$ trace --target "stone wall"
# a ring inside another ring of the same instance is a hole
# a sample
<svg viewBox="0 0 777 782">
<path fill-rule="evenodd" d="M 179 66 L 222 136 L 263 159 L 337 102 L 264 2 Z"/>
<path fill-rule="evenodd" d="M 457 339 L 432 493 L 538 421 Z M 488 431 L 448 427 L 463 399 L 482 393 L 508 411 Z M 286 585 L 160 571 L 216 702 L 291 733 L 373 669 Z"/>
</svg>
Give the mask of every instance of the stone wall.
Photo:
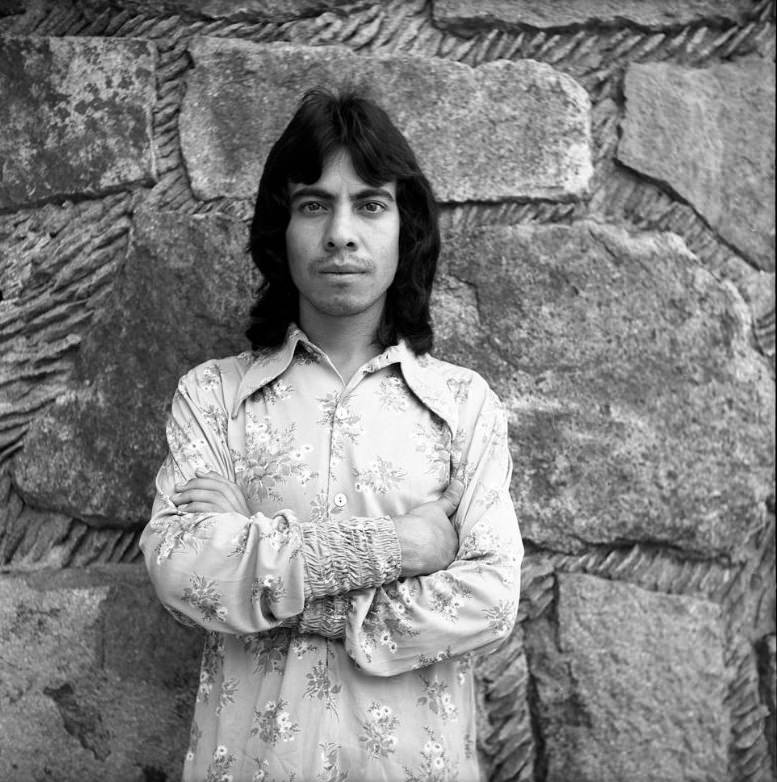
<svg viewBox="0 0 777 782">
<path fill-rule="evenodd" d="M 438 354 L 482 371 L 509 406 L 514 464 L 513 496 L 527 546 L 519 622 L 504 648 L 479 663 L 481 748 L 493 782 L 775 779 L 774 264 L 775 12 L 765 0 L 554 0 L 205 0 L 9 0 L 0 6 L 0 780 L 159 781 L 178 778 L 196 683 L 200 636 L 170 621 L 151 594 L 135 543 L 150 506 L 152 478 L 164 452 L 163 421 L 178 375 L 200 360 L 245 349 L 241 335 L 256 278 L 244 251 L 252 201 L 265 154 L 304 88 L 318 82 L 368 84 L 412 141 L 441 201 L 445 243 L 434 301 Z"/>
</svg>

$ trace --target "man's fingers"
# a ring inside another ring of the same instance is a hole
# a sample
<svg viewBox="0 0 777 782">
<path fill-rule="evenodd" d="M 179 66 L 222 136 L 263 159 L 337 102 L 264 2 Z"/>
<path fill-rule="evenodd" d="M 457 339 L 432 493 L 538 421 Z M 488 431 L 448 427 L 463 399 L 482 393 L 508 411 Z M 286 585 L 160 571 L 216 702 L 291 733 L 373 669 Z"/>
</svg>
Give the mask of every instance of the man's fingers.
<svg viewBox="0 0 777 782">
<path fill-rule="evenodd" d="M 173 494 L 171 498 L 176 505 L 180 505 L 198 501 L 205 502 L 209 502 L 213 503 L 223 499 L 223 493 L 216 490 L 205 488 L 188 488 L 183 491 Z"/>
<path fill-rule="evenodd" d="M 464 487 L 463 482 L 457 479 L 453 479 L 440 497 L 437 502 L 448 517 L 452 516 L 457 509 L 463 495 Z"/>
<path fill-rule="evenodd" d="M 214 491 L 223 492 L 225 488 L 229 484 L 224 481 L 209 477 L 197 477 L 183 483 L 176 484 L 175 489 L 179 492 L 194 489 L 204 489 Z"/>
</svg>

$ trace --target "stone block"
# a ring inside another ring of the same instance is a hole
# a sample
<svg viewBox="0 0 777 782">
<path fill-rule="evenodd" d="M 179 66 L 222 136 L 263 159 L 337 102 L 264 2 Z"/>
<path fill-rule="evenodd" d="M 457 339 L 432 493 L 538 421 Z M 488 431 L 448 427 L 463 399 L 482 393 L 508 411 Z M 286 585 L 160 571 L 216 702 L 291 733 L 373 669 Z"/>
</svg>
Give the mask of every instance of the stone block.
<svg viewBox="0 0 777 782">
<path fill-rule="evenodd" d="M 353 4 L 353 0 L 112 0 L 111 5 L 116 8 L 150 16 L 169 15 L 180 15 L 183 19 L 192 18 L 223 19 L 239 22 L 274 21 L 286 21 L 304 17 L 308 17 L 344 6 Z M 89 15 L 97 15 L 105 10 L 105 0 L 80 0 Z"/>
<path fill-rule="evenodd" d="M 43 571 L 30 575 L 0 575 L 0 780 L 53 778 L 61 782 L 112 780 L 127 782 L 178 778 L 188 738 L 189 725 L 198 679 L 198 662 L 202 646 L 202 634 L 177 624 L 158 603 L 143 566 L 113 565 L 87 570 Z"/>
<path fill-rule="evenodd" d="M 756 266 L 774 271 L 775 235 L 775 63 L 764 60 L 746 60 L 735 63 L 725 63 L 702 69 L 689 69 L 667 64 L 632 64 L 627 70 L 625 80 L 626 111 L 622 137 L 617 150 L 617 158 L 626 165 L 666 185 L 691 204 L 722 238 Z"/>
<path fill-rule="evenodd" d="M 84 341 L 79 357 L 80 385 L 62 395 L 33 422 L 13 467 L 16 485 L 26 502 L 35 507 L 57 511 L 95 526 L 129 527 L 147 521 L 153 496 L 153 479 L 165 454 L 164 423 L 178 378 L 189 368 L 209 358 L 233 354 L 249 347 L 243 335 L 257 277 L 247 254 L 247 228 L 240 222 L 222 217 L 193 217 L 169 213 L 139 214 L 134 225 L 131 246 L 111 298 Z"/>
<path fill-rule="evenodd" d="M 498 61 L 474 68 L 442 59 L 394 55 L 357 55 L 342 47 L 310 47 L 281 44 L 264 45 L 202 37 L 189 47 L 195 66 L 189 73 L 180 118 L 182 152 L 193 189 L 198 198 L 254 198 L 267 153 L 290 119 L 302 94 L 311 87 L 365 86 L 406 135 L 440 201 L 488 201 L 515 198 L 573 199 L 585 194 L 592 172 L 590 141 L 590 103 L 586 91 L 572 79 L 547 65 L 532 61 Z"/>
<path fill-rule="evenodd" d="M 444 239 L 443 284 L 434 300 L 438 355 L 479 370 L 491 382 L 509 408 L 514 469 L 512 494 L 526 539 L 558 551 L 576 552 L 588 545 L 661 544 L 707 556 L 745 557 L 744 540 L 765 523 L 766 503 L 773 490 L 774 386 L 764 359 L 751 346 L 748 308 L 733 286 L 713 279 L 675 234 L 630 235 L 615 228 L 582 221 L 573 225 L 490 226 L 448 234 Z"/>
<path fill-rule="evenodd" d="M 726 703 L 727 679 L 719 606 L 704 600 L 646 591 L 638 587 L 590 576 L 559 574 L 556 623 L 544 618 L 526 625 L 526 646 L 531 674 L 536 685 L 538 725 L 545 749 L 548 782 L 672 782 L 695 779 L 716 782 L 728 781 L 727 754 L 730 726 Z"/>
<path fill-rule="evenodd" d="M 0 169 L 0 210 L 76 195 L 95 195 L 155 178 L 152 138 L 152 112 L 156 97 L 154 45 L 143 40 L 78 37 L 4 37 L 0 39 Z"/>
<path fill-rule="evenodd" d="M 653 0 L 649 3 L 642 0 L 555 0 L 551 3 L 544 0 L 434 0 L 433 17 L 435 24 L 443 28 L 466 34 L 484 27 L 533 27 L 543 29 L 565 28 L 586 25 L 634 24 L 651 29 L 673 27 L 703 20 L 712 21 L 743 22 L 753 5 L 747 0 Z"/>
</svg>

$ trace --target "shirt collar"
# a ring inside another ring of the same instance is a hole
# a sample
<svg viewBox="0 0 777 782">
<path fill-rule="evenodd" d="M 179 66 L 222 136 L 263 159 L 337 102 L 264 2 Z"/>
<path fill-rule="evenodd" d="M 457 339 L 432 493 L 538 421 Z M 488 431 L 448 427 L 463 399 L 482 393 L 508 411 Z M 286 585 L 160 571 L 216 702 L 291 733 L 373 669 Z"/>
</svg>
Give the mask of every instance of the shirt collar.
<svg viewBox="0 0 777 782">
<path fill-rule="evenodd" d="M 454 434 L 456 430 L 458 419 L 458 404 L 441 371 L 440 362 L 427 354 L 417 356 L 404 340 L 387 348 L 364 367 L 365 373 L 372 373 L 393 364 L 399 364 L 405 381 L 412 392 L 433 412 L 447 423 Z M 290 324 L 283 344 L 278 348 L 255 352 L 253 361 L 240 382 L 231 412 L 232 418 L 236 417 L 243 402 L 254 393 L 284 373 L 291 364 L 298 347 L 321 356 L 321 352 L 295 324 Z"/>
</svg>

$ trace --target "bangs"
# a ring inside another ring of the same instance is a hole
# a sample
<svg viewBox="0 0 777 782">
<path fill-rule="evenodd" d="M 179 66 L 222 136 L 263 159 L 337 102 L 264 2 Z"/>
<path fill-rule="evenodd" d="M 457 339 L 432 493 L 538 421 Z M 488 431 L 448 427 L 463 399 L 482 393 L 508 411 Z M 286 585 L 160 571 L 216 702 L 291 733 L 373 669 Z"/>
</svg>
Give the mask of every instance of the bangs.
<svg viewBox="0 0 777 782">
<path fill-rule="evenodd" d="M 369 186 L 378 186 L 388 182 L 411 178 L 419 171 L 414 155 L 405 139 L 382 109 L 348 94 L 336 103 L 324 92 L 313 91 L 306 96 L 298 112 L 299 123 L 291 137 L 281 140 L 283 151 L 278 162 L 280 170 L 285 170 L 288 181 L 310 185 L 319 179 L 327 162 L 340 152 L 348 152 L 356 174 Z"/>
</svg>

